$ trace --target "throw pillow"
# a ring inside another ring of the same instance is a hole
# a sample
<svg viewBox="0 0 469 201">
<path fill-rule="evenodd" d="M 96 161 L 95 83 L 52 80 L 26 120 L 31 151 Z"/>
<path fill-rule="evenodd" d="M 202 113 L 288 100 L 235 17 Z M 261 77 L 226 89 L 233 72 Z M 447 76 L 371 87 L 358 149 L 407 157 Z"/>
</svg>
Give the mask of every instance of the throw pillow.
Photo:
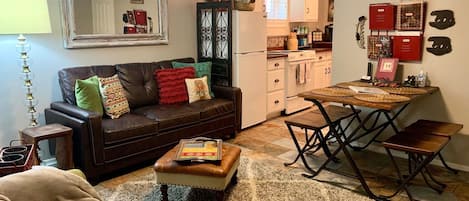
<svg viewBox="0 0 469 201">
<path fill-rule="evenodd" d="M 196 74 L 194 75 L 199 78 L 200 78 L 204 76 L 207 76 L 207 83 L 209 87 L 209 91 L 211 96 L 214 97 L 214 95 L 211 88 L 211 69 L 212 63 L 210 62 L 190 63 L 172 62 L 173 69 L 174 68 L 178 68 L 190 66 L 193 66 L 195 69 Z"/>
<path fill-rule="evenodd" d="M 103 78 L 99 78 L 99 87 L 102 98 L 102 102 L 104 107 L 104 111 L 113 119 L 119 118 L 123 114 L 130 112 L 129 104 L 125 96 L 123 88 L 117 75 L 111 76 L 112 77 Z"/>
<path fill-rule="evenodd" d="M 170 104 L 186 102 L 189 100 L 187 93 L 186 85 L 184 80 L 187 78 L 194 78 L 195 74 L 195 71 L 193 67 L 184 67 L 186 68 L 170 69 L 160 69 L 155 71 L 155 79 L 157 83 L 159 91 L 159 104 Z"/>
<path fill-rule="evenodd" d="M 186 79 L 185 80 L 187 91 L 189 98 L 189 103 L 195 102 L 199 100 L 207 100 L 211 99 L 211 97 L 209 93 L 207 81 L 207 76 L 203 76 L 202 78 Z"/>
<path fill-rule="evenodd" d="M 83 80 L 76 80 L 75 85 L 75 94 L 77 106 L 83 109 L 91 111 L 96 112 L 102 115 L 103 113 L 103 106 L 101 100 L 99 89 L 99 83 L 98 78 L 97 76 L 93 76 Z"/>
</svg>

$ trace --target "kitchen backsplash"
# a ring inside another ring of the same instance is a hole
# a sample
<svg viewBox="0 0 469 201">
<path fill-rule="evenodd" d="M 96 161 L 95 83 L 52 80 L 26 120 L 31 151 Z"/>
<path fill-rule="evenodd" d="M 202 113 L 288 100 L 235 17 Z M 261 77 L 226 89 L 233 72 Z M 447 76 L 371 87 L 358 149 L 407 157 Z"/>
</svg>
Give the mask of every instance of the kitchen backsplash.
<svg viewBox="0 0 469 201">
<path fill-rule="evenodd" d="M 288 37 L 289 36 L 271 36 L 267 37 L 267 49 L 269 50 L 280 49 L 284 49 L 286 41 L 287 41 Z"/>
</svg>

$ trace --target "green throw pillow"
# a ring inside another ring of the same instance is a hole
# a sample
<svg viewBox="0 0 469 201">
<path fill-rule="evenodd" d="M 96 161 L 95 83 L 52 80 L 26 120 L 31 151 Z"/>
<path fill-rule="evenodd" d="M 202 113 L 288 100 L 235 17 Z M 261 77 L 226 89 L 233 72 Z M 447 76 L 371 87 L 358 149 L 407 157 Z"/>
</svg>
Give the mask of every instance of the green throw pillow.
<svg viewBox="0 0 469 201">
<path fill-rule="evenodd" d="M 103 113 L 103 107 L 100 95 L 99 88 L 99 83 L 98 78 L 97 76 L 93 76 L 83 80 L 76 80 L 75 87 L 75 95 L 78 108 L 79 107 L 83 109 L 96 112 L 102 115 Z"/>
<path fill-rule="evenodd" d="M 190 63 L 174 62 L 172 62 L 173 69 L 174 68 L 180 68 L 190 66 L 194 67 L 196 72 L 196 77 L 200 78 L 204 76 L 207 76 L 207 83 L 209 87 L 210 96 L 213 98 L 214 96 L 215 98 L 213 91 L 212 93 L 211 84 L 211 69 L 212 63 L 210 62 Z"/>
</svg>

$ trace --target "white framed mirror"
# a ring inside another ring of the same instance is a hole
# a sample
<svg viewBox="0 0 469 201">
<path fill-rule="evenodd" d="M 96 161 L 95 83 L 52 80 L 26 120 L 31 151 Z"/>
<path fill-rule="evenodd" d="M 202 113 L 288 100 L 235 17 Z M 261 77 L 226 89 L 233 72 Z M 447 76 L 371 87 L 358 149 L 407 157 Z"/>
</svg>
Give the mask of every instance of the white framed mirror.
<svg viewBox="0 0 469 201">
<path fill-rule="evenodd" d="M 65 48 L 83 48 L 102 47 L 123 46 L 168 44 L 167 0 L 61 0 L 61 6 L 63 17 L 62 23 Z"/>
</svg>

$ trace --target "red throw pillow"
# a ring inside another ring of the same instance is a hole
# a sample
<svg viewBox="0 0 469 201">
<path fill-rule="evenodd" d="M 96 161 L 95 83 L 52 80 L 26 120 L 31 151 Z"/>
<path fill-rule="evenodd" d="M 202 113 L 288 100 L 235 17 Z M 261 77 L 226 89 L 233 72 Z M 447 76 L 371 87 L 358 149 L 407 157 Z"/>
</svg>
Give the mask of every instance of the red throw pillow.
<svg viewBox="0 0 469 201">
<path fill-rule="evenodd" d="M 183 67 L 185 68 L 169 69 L 160 69 L 156 70 L 154 74 L 156 81 L 158 85 L 159 93 L 159 104 L 171 104 L 175 103 L 188 102 L 188 96 L 185 81 L 186 78 L 195 78 L 195 69 L 192 67 Z"/>
</svg>

